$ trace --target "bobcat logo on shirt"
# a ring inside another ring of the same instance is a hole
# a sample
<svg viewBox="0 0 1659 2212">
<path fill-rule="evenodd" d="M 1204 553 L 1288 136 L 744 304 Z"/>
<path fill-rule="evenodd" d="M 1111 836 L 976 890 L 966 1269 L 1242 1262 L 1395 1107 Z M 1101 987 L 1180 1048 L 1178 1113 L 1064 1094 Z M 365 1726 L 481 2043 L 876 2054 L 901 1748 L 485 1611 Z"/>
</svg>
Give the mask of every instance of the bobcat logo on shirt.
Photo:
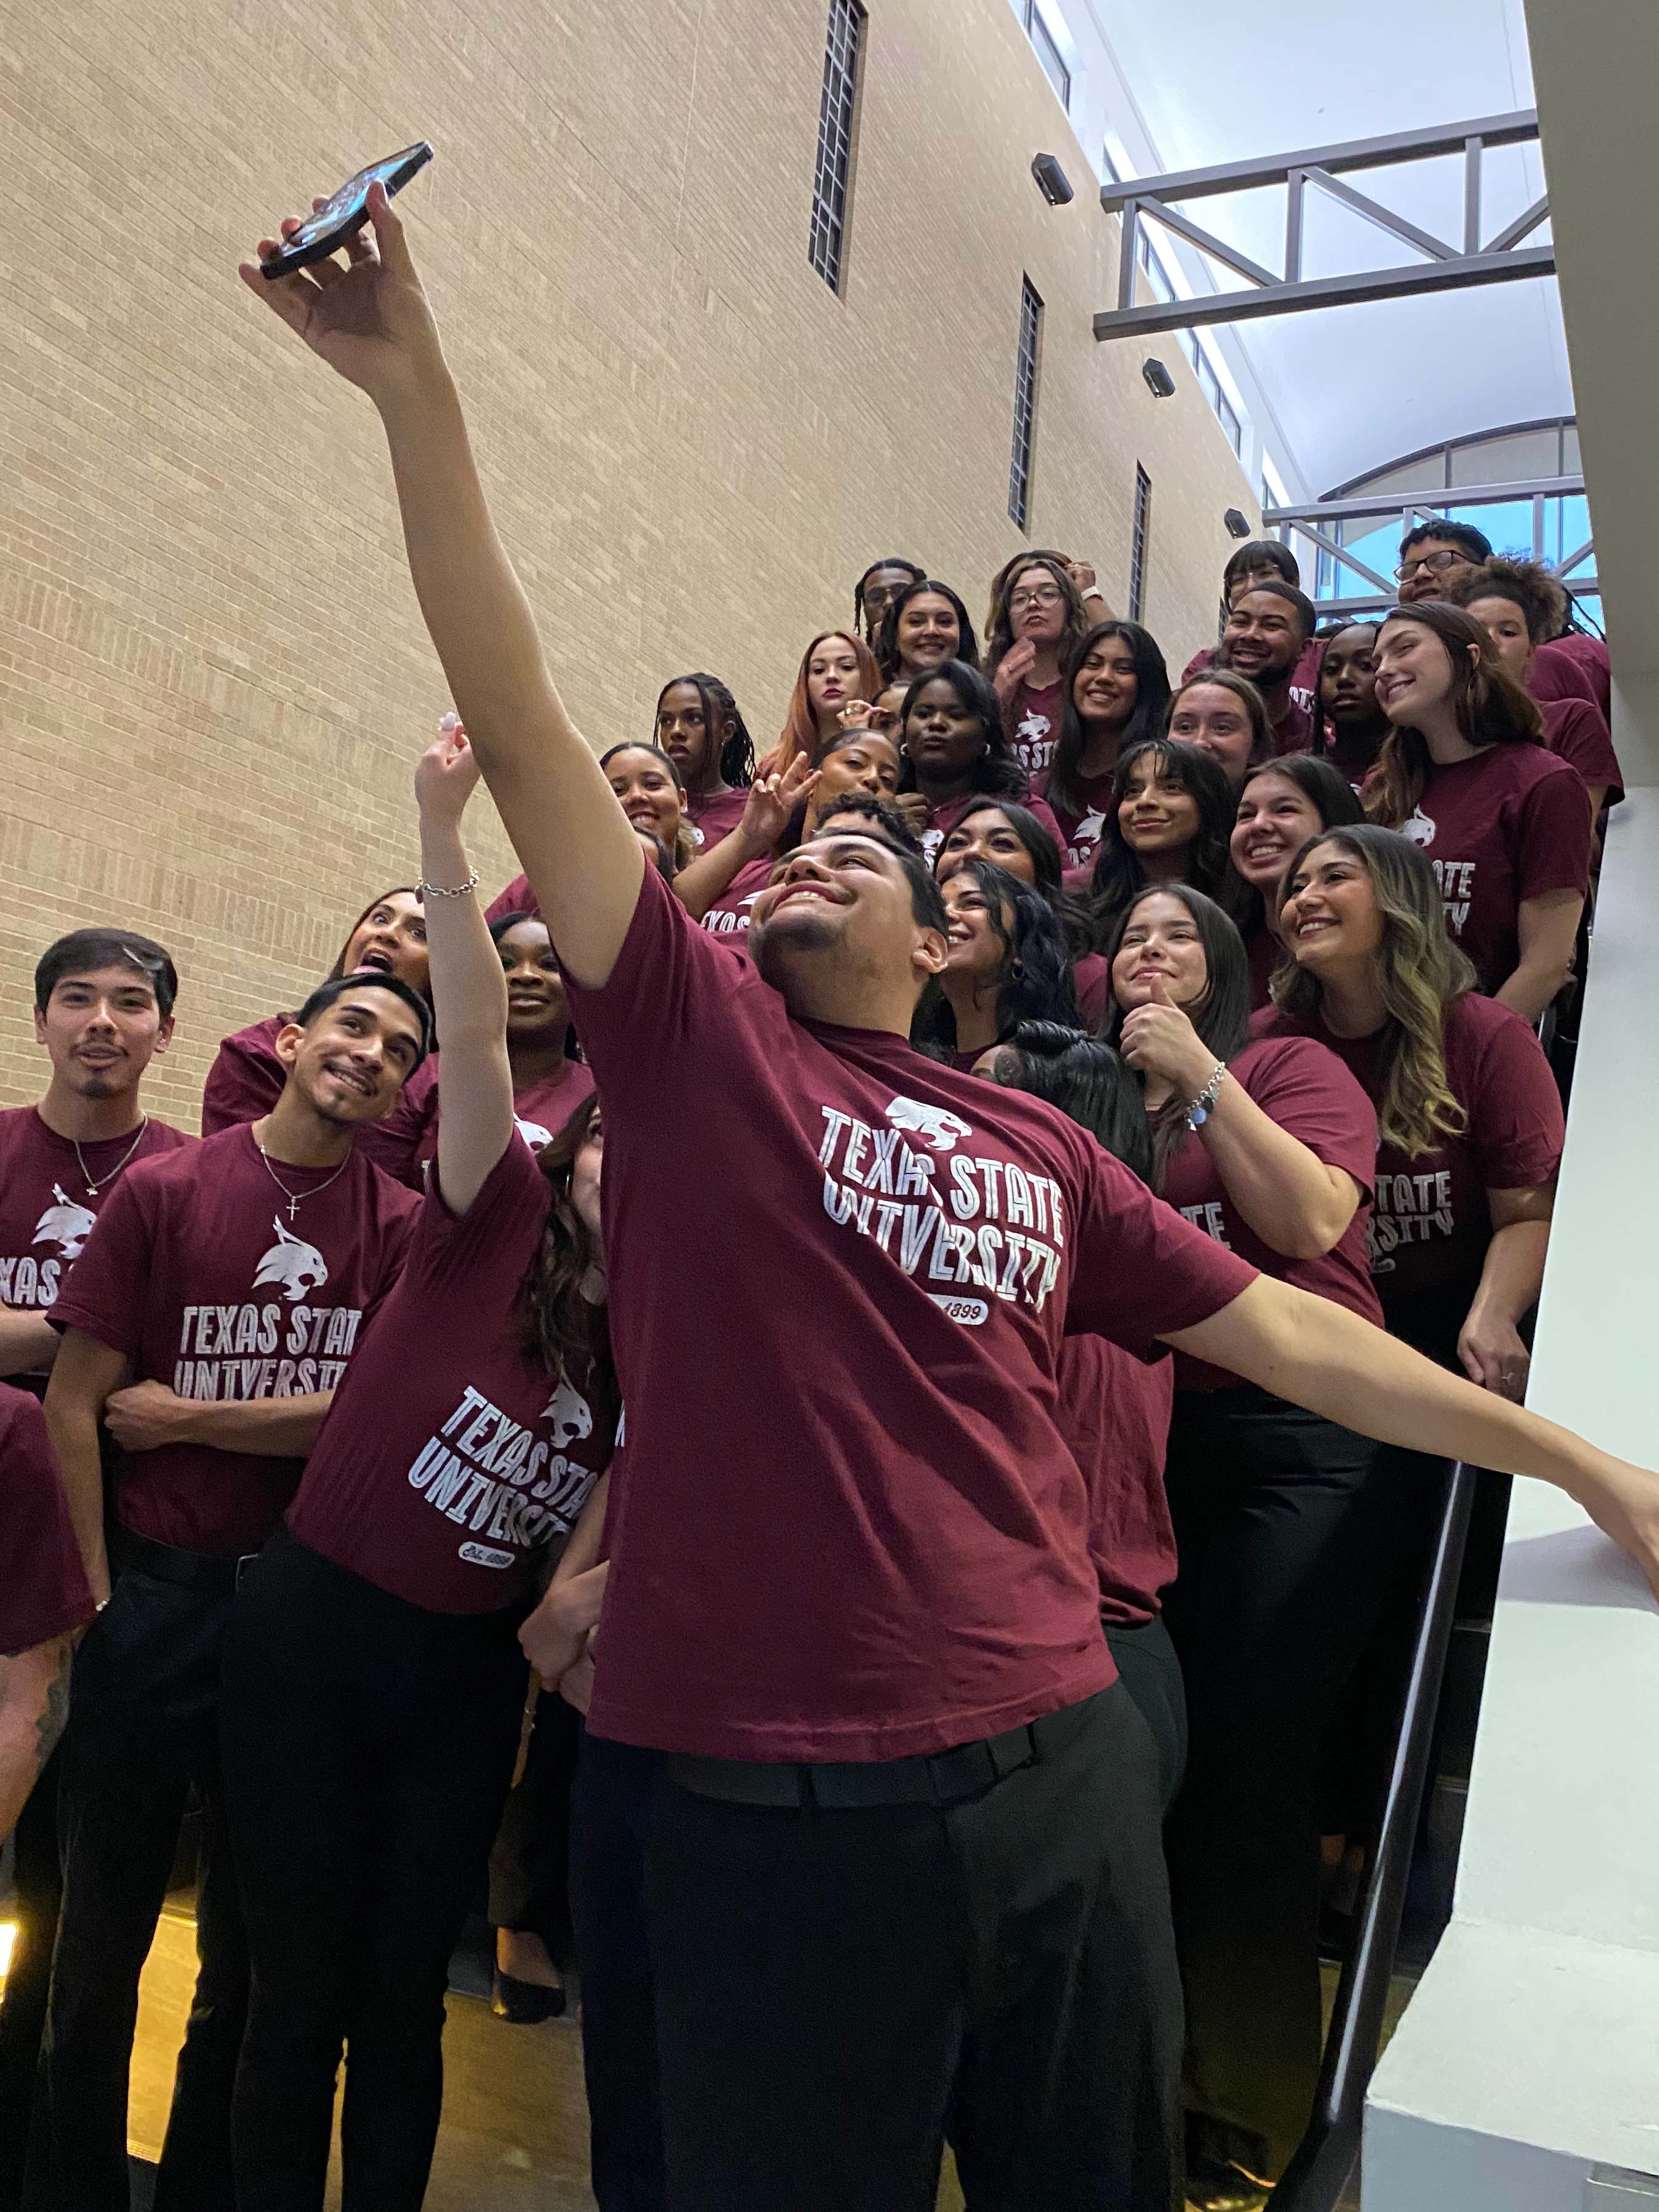
<svg viewBox="0 0 1659 2212">
<path fill-rule="evenodd" d="M 551 1141 L 552 1133 L 544 1126 L 515 1116 L 515 1127 L 526 1146 L 533 1152 L 539 1152 Z"/>
<path fill-rule="evenodd" d="M 895 1128 L 911 1131 L 921 1136 L 933 1152 L 951 1151 L 958 1140 L 972 1134 L 971 1124 L 948 1110 L 927 1105 L 900 1094 L 894 1098 L 885 1110 L 887 1120 Z"/>
<path fill-rule="evenodd" d="M 553 1449 L 567 1453 L 574 1443 L 588 1439 L 592 1434 L 592 1414 L 586 1401 L 567 1380 L 561 1379 L 547 1405 L 543 1408 L 541 1418 L 553 1424 Z"/>
<path fill-rule="evenodd" d="M 1069 866 L 1079 866 L 1089 865 L 1103 836 L 1105 818 L 1103 811 L 1096 811 L 1085 815 L 1076 824 L 1073 831 L 1066 857 Z"/>
<path fill-rule="evenodd" d="M 1425 848 L 1433 843 L 1437 831 L 1437 823 L 1418 806 L 1408 819 L 1400 826 L 1400 834 L 1419 847 Z"/>
<path fill-rule="evenodd" d="M 78 1258 L 95 1224 L 96 1216 L 86 1207 L 70 1200 L 58 1184 L 53 1183 L 54 1204 L 45 1211 L 37 1224 L 33 1243 L 57 1243 L 65 1261 L 71 1261 Z"/>
<path fill-rule="evenodd" d="M 253 1287 L 277 1284 L 289 1301 L 296 1304 L 312 1291 L 324 1287 L 330 1278 L 327 1265 L 316 1248 L 284 1230 L 279 1219 L 272 1218 L 278 1242 L 262 1255 L 253 1279 Z"/>
<path fill-rule="evenodd" d="M 1022 766 L 1030 773 L 1039 771 L 1048 765 L 1053 751 L 1050 738 L 1051 724 L 1048 716 L 1035 710 L 1028 710 L 1015 731 L 1016 750 Z"/>
</svg>

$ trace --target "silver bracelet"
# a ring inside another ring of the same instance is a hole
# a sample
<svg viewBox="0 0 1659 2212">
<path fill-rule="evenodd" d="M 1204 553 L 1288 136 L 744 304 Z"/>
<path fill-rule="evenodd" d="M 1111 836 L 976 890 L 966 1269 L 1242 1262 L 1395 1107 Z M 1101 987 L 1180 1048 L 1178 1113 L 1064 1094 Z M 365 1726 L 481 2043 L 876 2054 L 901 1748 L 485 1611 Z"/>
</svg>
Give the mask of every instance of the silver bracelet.
<svg viewBox="0 0 1659 2212">
<path fill-rule="evenodd" d="M 458 897 L 475 892 L 480 881 L 477 872 L 474 867 L 463 884 L 454 887 L 446 887 L 434 884 L 421 878 L 415 888 L 416 896 L 423 900 L 427 896 L 437 896 L 441 897 Z"/>
<path fill-rule="evenodd" d="M 1222 1082 L 1227 1072 L 1225 1062 L 1218 1061 L 1212 1074 L 1203 1089 L 1188 1107 L 1186 1119 L 1189 1131 L 1197 1132 L 1209 1117 L 1214 1107 Z"/>
</svg>

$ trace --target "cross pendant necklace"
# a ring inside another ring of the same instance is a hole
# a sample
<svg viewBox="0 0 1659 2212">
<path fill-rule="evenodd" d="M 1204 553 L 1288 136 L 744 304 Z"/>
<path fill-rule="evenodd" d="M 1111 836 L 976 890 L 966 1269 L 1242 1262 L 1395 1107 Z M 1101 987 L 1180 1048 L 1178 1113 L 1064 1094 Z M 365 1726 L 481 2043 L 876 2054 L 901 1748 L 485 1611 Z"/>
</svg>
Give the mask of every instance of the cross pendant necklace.
<svg viewBox="0 0 1659 2212">
<path fill-rule="evenodd" d="M 350 1163 L 351 1154 L 322 1182 L 309 1191 L 295 1192 L 284 1183 L 277 1175 L 263 1145 L 255 1138 L 255 1144 L 268 1173 L 286 1201 L 290 1224 L 296 1219 L 299 1206 L 307 1199 L 319 1194 L 341 1176 Z"/>
</svg>

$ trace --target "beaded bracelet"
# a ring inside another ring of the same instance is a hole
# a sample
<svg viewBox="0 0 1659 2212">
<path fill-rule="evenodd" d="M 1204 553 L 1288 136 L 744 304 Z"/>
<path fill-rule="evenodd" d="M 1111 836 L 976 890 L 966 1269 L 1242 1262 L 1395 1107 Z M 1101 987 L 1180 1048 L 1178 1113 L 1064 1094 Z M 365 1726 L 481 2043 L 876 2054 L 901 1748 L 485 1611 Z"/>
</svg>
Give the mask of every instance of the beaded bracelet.
<svg viewBox="0 0 1659 2212">
<path fill-rule="evenodd" d="M 1190 1131 L 1196 1132 L 1209 1117 L 1214 1107 L 1223 1079 L 1227 1071 L 1225 1063 L 1218 1060 L 1213 1073 L 1204 1088 L 1190 1103 L 1187 1110 L 1187 1123 Z"/>
</svg>

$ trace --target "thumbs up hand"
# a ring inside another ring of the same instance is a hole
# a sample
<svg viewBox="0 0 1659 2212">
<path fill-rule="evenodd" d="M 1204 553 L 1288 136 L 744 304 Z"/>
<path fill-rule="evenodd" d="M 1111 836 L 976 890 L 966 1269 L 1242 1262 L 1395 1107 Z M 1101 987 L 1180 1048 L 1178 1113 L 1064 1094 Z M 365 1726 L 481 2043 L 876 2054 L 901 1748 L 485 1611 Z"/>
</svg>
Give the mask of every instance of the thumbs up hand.
<svg viewBox="0 0 1659 2212">
<path fill-rule="evenodd" d="M 1171 1001 L 1164 977 L 1155 973 L 1147 979 L 1147 997 L 1124 1017 L 1118 1047 L 1127 1062 L 1146 1077 L 1189 1097 L 1198 1095 L 1210 1078 L 1218 1057 L 1201 1040 L 1187 1012 Z"/>
</svg>

